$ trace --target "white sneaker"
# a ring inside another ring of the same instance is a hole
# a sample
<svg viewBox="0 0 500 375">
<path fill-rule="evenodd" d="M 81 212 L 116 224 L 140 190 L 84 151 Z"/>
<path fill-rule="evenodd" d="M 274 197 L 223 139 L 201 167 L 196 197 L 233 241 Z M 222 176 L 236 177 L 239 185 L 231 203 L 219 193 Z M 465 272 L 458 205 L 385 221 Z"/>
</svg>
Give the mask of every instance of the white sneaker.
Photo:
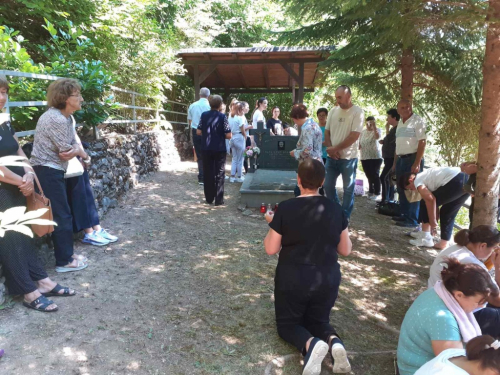
<svg viewBox="0 0 500 375">
<path fill-rule="evenodd" d="M 414 231 L 410 232 L 410 236 L 416 239 L 423 238 L 426 236 L 424 232 L 420 230 L 418 231 Z"/>
<path fill-rule="evenodd" d="M 380 195 L 376 195 L 374 194 L 370 197 L 368 198 L 371 200 L 376 201 L 378 201 L 376 200 L 381 201 L 381 197 Z"/>
<path fill-rule="evenodd" d="M 230 177 L 229 180 L 230 183 L 234 183 L 235 182 L 235 178 L 234 177 Z"/>
<path fill-rule="evenodd" d="M 434 246 L 434 242 L 432 238 L 425 237 L 421 237 L 421 238 L 414 239 L 409 241 L 410 243 L 411 244 L 415 246 L 432 248 Z"/>
<path fill-rule="evenodd" d="M 351 370 L 351 366 L 348 359 L 346 350 L 343 345 L 339 343 L 332 344 L 331 352 L 333 365 L 333 373 L 349 373 Z"/>
<path fill-rule="evenodd" d="M 241 178 L 236 178 L 235 181 L 239 183 L 245 182 L 244 181 L 244 177 L 239 177 Z"/>
<path fill-rule="evenodd" d="M 225 176 L 225 180 L 229 179 L 229 178 L 226 174 Z"/>
</svg>

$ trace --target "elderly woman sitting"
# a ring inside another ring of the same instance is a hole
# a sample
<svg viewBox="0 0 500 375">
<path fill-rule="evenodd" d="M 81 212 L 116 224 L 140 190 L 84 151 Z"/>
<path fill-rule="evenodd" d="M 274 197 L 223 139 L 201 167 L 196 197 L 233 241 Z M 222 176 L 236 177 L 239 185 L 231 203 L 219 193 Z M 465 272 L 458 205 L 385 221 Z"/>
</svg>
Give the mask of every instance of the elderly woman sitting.
<svg viewBox="0 0 500 375">
<path fill-rule="evenodd" d="M 70 159 L 78 156 L 89 163 L 90 159 L 82 147 L 77 141 L 71 115 L 76 111 L 80 110 L 83 99 L 80 93 L 81 87 L 75 79 L 59 79 L 51 84 L 48 89 L 47 96 L 49 108 L 40 118 L 37 124 L 31 161 L 45 194 L 51 201 L 54 220 L 57 224 L 52 235 L 55 250 L 56 266 L 56 272 L 65 272 L 78 271 L 87 267 L 86 259 L 74 254 L 73 241 L 73 220 L 67 196 L 66 183 L 64 176 Z"/>
<path fill-rule="evenodd" d="M 45 297 L 50 296 L 75 296 L 75 291 L 61 286 L 50 279 L 36 254 L 33 240 L 24 234 L 14 231 L 6 231 L 3 237 L 0 237 L 0 258 L 6 277 L 6 284 L 10 294 L 24 296 L 24 305 L 29 308 L 45 312 L 57 312 L 58 306 Z M 30 196 L 34 192 L 33 180 L 34 174 L 30 168 L 17 167 L 0 167 L 0 213 L 14 207 L 21 207 L 26 205 L 26 196 Z M 11 125 L 8 116 L 1 116 L 0 121 L 0 157 L 11 156 L 25 156 L 17 141 L 14 129 Z M 9 85 L 6 79 L 0 76 L 0 112 L 5 105 L 9 89 Z"/>
</svg>

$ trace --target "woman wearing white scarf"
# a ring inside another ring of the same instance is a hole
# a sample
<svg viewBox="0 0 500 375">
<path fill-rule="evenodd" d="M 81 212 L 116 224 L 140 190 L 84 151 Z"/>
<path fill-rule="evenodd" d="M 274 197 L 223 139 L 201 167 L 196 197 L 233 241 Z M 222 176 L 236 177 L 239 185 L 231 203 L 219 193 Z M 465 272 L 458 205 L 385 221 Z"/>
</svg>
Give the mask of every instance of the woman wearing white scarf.
<svg viewBox="0 0 500 375">
<path fill-rule="evenodd" d="M 472 313 L 478 306 L 482 305 L 491 294 L 497 294 L 498 290 L 487 272 L 476 264 L 461 264 L 455 259 L 447 259 L 442 274 L 442 282 L 438 283 L 436 287 L 425 291 L 416 299 L 408 311 L 402 324 L 398 347 L 398 365 L 401 375 L 413 375 L 423 365 L 447 349 L 463 349 L 463 342 L 467 342 L 477 336 L 481 335 L 481 331 Z"/>
</svg>

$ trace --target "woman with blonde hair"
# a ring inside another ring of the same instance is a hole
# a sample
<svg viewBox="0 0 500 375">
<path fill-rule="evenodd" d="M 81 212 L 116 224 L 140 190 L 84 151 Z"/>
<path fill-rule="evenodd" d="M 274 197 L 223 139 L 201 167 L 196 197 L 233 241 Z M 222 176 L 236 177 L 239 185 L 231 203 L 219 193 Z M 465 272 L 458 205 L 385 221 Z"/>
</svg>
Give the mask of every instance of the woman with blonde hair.
<svg viewBox="0 0 500 375">
<path fill-rule="evenodd" d="M 47 97 L 49 108 L 38 120 L 34 141 L 32 156 L 30 160 L 46 196 L 51 200 L 54 220 L 57 224 L 52 235 L 56 261 L 56 272 L 69 272 L 82 270 L 87 267 L 86 258 L 74 255 L 73 240 L 73 219 L 67 197 L 66 182 L 64 176 L 70 159 L 79 156 L 84 162 L 89 163 L 90 158 L 76 138 L 72 118 L 74 112 L 80 110 L 83 99 L 80 85 L 77 80 L 64 78 L 53 82 L 48 88 Z"/>
<path fill-rule="evenodd" d="M 61 286 L 50 279 L 37 256 L 33 239 L 19 232 L 8 230 L 0 239 L 0 258 L 6 278 L 6 285 L 10 294 L 24 296 L 23 305 L 29 308 L 44 312 L 53 312 L 58 310 L 58 306 L 45 297 L 50 296 L 74 296 L 77 292 L 66 287 Z M 15 207 L 21 207 L 26 205 L 26 196 L 33 194 L 34 188 L 33 182 L 34 174 L 30 167 L 0 167 L 0 213 Z M 9 89 L 9 84 L 5 77 L 0 76 L 0 157 L 13 156 L 26 157 L 19 145 L 8 115 L 1 112 L 7 101 Z"/>
<path fill-rule="evenodd" d="M 242 176 L 243 160 L 244 162 L 243 156 L 245 149 L 246 132 L 245 131 L 245 120 L 243 116 L 243 112 L 244 108 L 243 104 L 239 102 L 236 102 L 231 104 L 231 112 L 228 120 L 232 135 L 231 142 L 232 161 L 230 182 L 242 182 L 245 180 Z"/>
</svg>

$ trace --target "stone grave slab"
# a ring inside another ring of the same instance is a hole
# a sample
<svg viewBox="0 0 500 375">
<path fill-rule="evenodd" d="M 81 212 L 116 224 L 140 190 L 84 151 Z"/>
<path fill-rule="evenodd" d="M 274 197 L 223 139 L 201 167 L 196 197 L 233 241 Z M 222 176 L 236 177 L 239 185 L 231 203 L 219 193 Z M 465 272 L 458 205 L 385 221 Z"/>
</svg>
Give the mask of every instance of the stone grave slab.
<svg viewBox="0 0 500 375">
<path fill-rule="evenodd" d="M 258 169 L 252 174 L 247 174 L 240 190 L 241 198 L 241 202 L 248 207 L 260 207 L 262 203 L 269 204 L 267 203 L 275 204 L 294 197 L 294 189 L 296 185 L 296 180 L 297 176 L 295 170 L 272 170 Z"/>
<path fill-rule="evenodd" d="M 259 147 L 261 151 L 258 160 L 258 169 L 287 170 L 291 170 L 296 171 L 298 167 L 298 163 L 296 159 L 290 156 L 290 152 L 295 149 L 298 140 L 298 136 L 263 136 Z"/>
</svg>

